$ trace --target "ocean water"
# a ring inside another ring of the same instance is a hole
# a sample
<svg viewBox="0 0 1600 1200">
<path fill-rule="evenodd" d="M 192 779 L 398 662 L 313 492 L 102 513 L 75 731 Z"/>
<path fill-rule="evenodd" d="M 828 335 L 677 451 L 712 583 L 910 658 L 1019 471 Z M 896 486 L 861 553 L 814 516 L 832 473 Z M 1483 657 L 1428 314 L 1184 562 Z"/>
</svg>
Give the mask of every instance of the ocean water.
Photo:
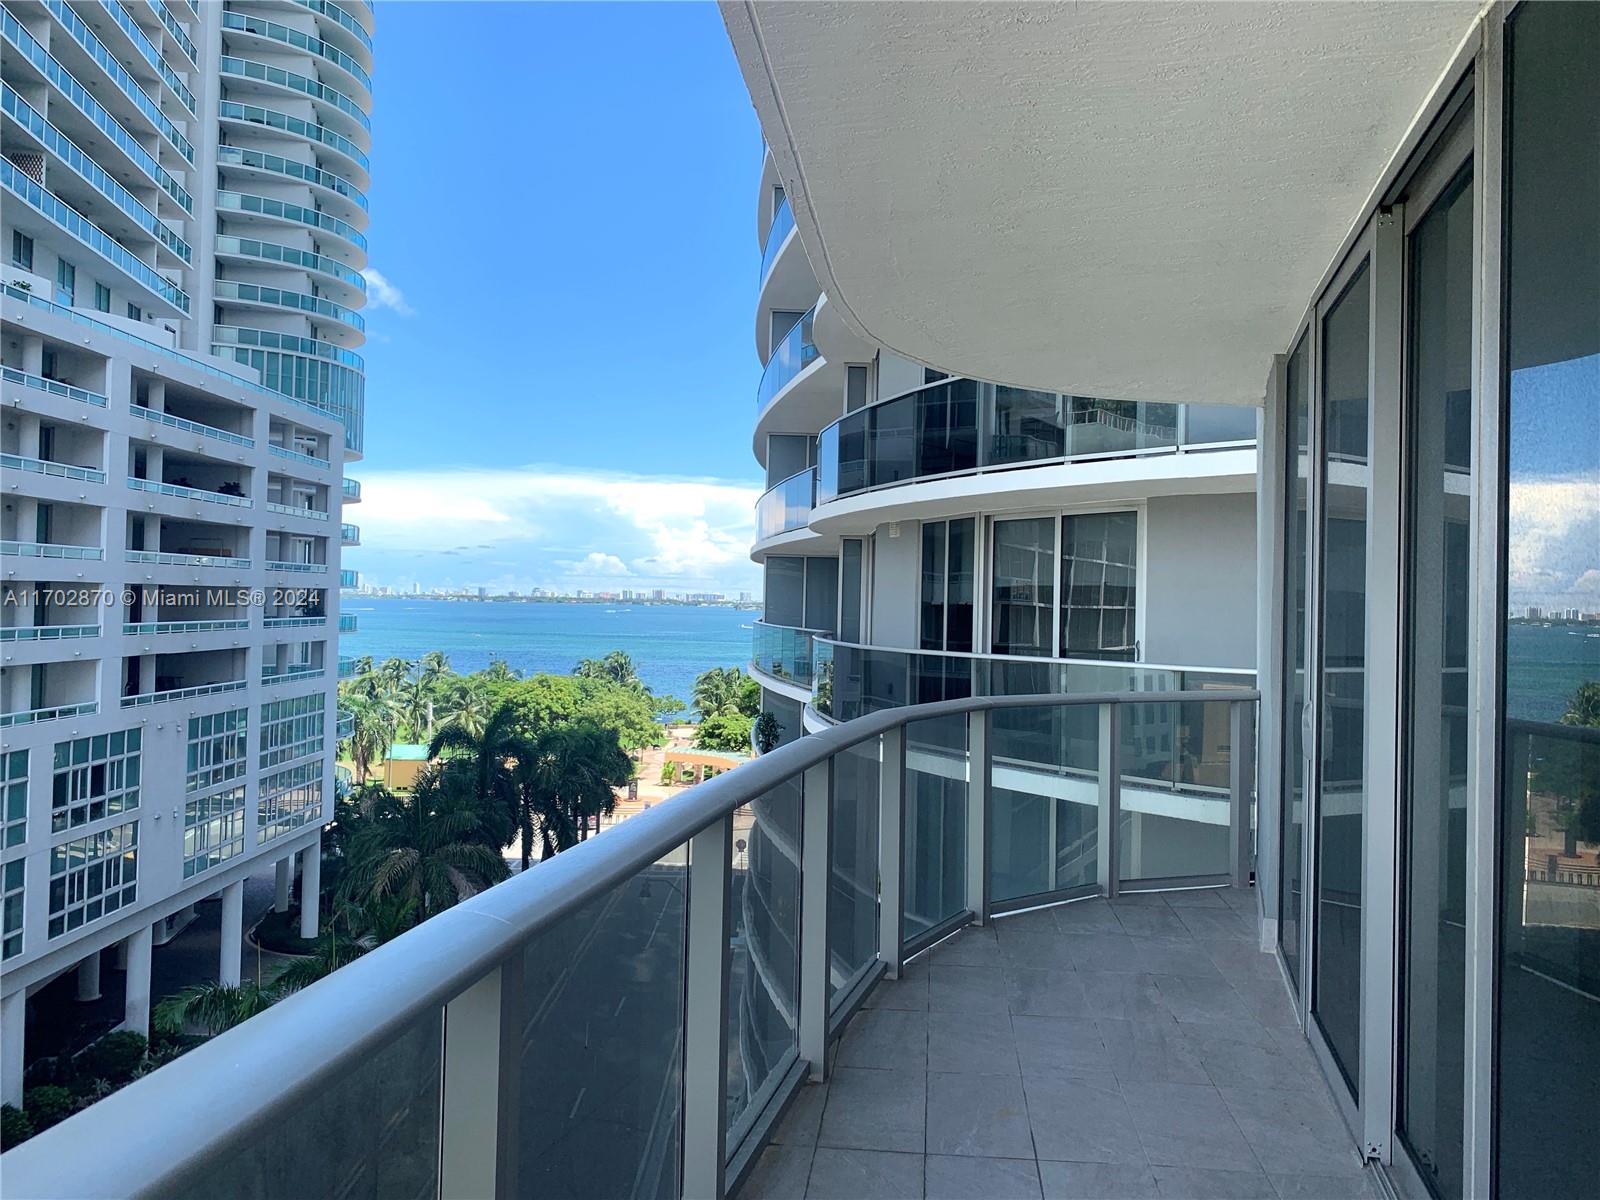
<svg viewBox="0 0 1600 1200">
<path fill-rule="evenodd" d="M 524 674 L 568 674 L 580 659 L 622 650 L 631 655 L 643 680 L 655 692 L 688 701 L 696 675 L 712 667 L 747 666 L 755 611 L 676 605 L 445 602 L 399 598 L 349 597 L 342 602 L 340 612 L 358 617 L 358 632 L 340 637 L 339 653 L 349 656 L 371 656 L 377 663 L 394 656 L 414 661 L 432 650 L 445 652 L 453 670 L 466 674 L 486 668 L 492 658 L 499 658 Z"/>
<path fill-rule="evenodd" d="M 1600 678 L 1600 629 L 1593 626 L 1519 623 L 1509 624 L 1506 651 L 1508 706 L 1511 717 L 1544 722 L 1559 722 L 1580 684 Z"/>
</svg>

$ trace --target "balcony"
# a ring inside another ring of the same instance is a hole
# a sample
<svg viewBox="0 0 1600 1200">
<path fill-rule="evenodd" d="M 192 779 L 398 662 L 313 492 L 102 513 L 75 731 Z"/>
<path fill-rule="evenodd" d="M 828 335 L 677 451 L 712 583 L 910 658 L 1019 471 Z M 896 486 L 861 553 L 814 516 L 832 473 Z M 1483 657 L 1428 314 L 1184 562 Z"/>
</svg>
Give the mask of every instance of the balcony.
<svg viewBox="0 0 1600 1200">
<path fill-rule="evenodd" d="M 148 705 L 243 690 L 247 687 L 247 680 L 240 679 L 223 681 L 122 696 L 121 707 L 126 708 L 142 707 Z"/>
<path fill-rule="evenodd" d="M 295 505 L 285 504 L 274 501 L 267 501 L 266 506 L 268 511 L 276 514 L 319 521 L 326 521 L 330 518 L 327 512 L 302 505 Z"/>
<path fill-rule="evenodd" d="M 340 655 L 338 659 L 337 668 L 337 679 L 342 680 L 352 678 L 356 675 L 356 659 L 352 656 Z"/>
<path fill-rule="evenodd" d="M 360 532 L 359 527 L 353 524 L 344 523 L 340 527 L 341 546 L 352 547 L 360 545 Z"/>
<path fill-rule="evenodd" d="M 98 710 L 98 703 L 93 701 L 83 702 L 0 713 L 0 729 L 77 716 L 94 715 Z"/>
<path fill-rule="evenodd" d="M 289 461 L 323 470 L 328 470 L 332 466 L 328 460 L 294 450 L 275 443 L 269 445 L 269 450 L 273 455 Z"/>
<path fill-rule="evenodd" d="M 126 562 L 156 565 L 240 569 L 250 568 L 251 559 L 218 555 L 153 551 L 129 550 L 123 554 Z"/>
<path fill-rule="evenodd" d="M 344 503 L 348 504 L 359 503 L 361 499 L 361 486 L 359 481 L 353 478 L 346 477 L 341 480 L 341 494 Z"/>
<path fill-rule="evenodd" d="M 762 620 L 753 624 L 751 667 L 754 671 L 808 687 L 813 681 L 814 639 L 825 636 L 824 632 L 768 624 Z"/>
<path fill-rule="evenodd" d="M 93 483 L 105 483 L 105 472 L 97 469 L 8 453 L 0 455 L 0 465 L 7 469 Z"/>
<path fill-rule="evenodd" d="M 761 542 L 784 533 L 806 528 L 816 501 L 817 479 L 816 468 L 808 468 L 779 482 L 762 495 L 756 504 L 756 541 Z"/>
<path fill-rule="evenodd" d="M 795 227 L 794 217 L 790 204 L 785 200 L 778 209 L 769 230 L 760 267 L 758 287 L 766 282 L 781 250 Z"/>
<path fill-rule="evenodd" d="M 338 619 L 338 632 L 342 634 L 349 633 L 356 633 L 358 629 L 358 617 L 354 614 L 341 614 Z"/>
<path fill-rule="evenodd" d="M 124 635 L 143 636 L 191 633 L 206 633 L 249 628 L 249 619 L 226 618 L 182 621 L 175 620 L 147 622 L 129 622 L 122 625 Z"/>
<path fill-rule="evenodd" d="M 153 424 L 172 428 L 193 434 L 204 439 L 247 448 L 255 446 L 253 438 L 235 433 L 209 425 L 137 405 L 131 405 L 129 410 L 132 415 Z M 205 446 L 201 444 L 196 447 L 204 451 Z"/>
<path fill-rule="evenodd" d="M 973 699 L 881 713 L 783 746 L 447 911 L 23 1145 L 6 1157 L 8 1189 L 27 1195 L 191 1194 L 225 1167 L 260 1195 L 462 1195 L 515 1191 L 585 1196 L 787 1194 L 810 1175 L 813 1196 L 860 1196 L 892 1175 L 913 1196 L 938 1172 L 953 1195 L 1037 1195 L 1040 1173 L 1063 1195 L 1225 1187 L 1288 1195 L 1357 1194 L 1362 1164 L 1293 1019 L 1273 956 L 1257 951 L 1251 869 L 1254 692 Z M 1150 809 L 1118 767 L 1119 734 L 1133 709 L 1150 704 L 1210 704 L 1234 733 L 1224 788 Z M 151 1147 L 186 1146 L 187 1154 L 79 1155 L 70 1146 L 123 1144 L 134 1127 Z M 245 1064 L 251 1088 L 228 1083 Z M 331 1113 L 342 1137 L 323 1139 Z M 1082 746 L 1061 735 L 1093 730 Z"/>
<path fill-rule="evenodd" d="M 314 627 L 323 627 L 326 623 L 326 615 L 316 616 L 277 616 L 265 617 L 263 621 L 264 628 L 271 629 Z"/>
<path fill-rule="evenodd" d="M 320 677 L 324 672 L 324 666 L 317 664 L 290 664 L 285 666 L 263 665 L 261 676 L 262 682 L 266 684 L 277 684 L 311 678 Z"/>
<path fill-rule="evenodd" d="M 104 395 L 35 375 L 8 366 L 0 369 L 0 376 L 5 382 L 16 384 L 50 394 L 104 408 L 109 403 Z M 7 288 L 8 293 L 13 289 Z"/>
<path fill-rule="evenodd" d="M 911 650 L 857 644 L 816 637 L 811 668 L 814 712 L 833 721 L 848 721 L 870 713 L 901 706 L 977 696 L 1110 692 L 1197 691 L 1220 688 L 1253 688 L 1255 674 L 1250 669 L 1172 666 L 1129 661 L 1053 658 Z"/>
<path fill-rule="evenodd" d="M 355 589 L 361 587 L 359 571 L 342 567 L 339 573 L 339 585 L 341 589 Z"/>
<path fill-rule="evenodd" d="M 336 721 L 336 739 L 341 740 L 346 740 L 353 736 L 355 723 L 353 714 L 344 710 L 338 710 Z"/>
<path fill-rule="evenodd" d="M 252 499 L 246 495 L 208 490 L 180 484 L 170 484 L 147 479 L 128 477 L 127 484 L 130 489 L 177 498 L 193 500 L 233 507 L 246 508 L 254 507 Z"/>
<path fill-rule="evenodd" d="M 320 574 L 327 572 L 328 568 L 327 563 L 277 560 L 267 560 L 266 567 L 270 570 L 295 573 Z"/>
<path fill-rule="evenodd" d="M 295 93 L 311 98 L 319 120 L 347 120 L 364 133 L 370 133 L 370 118 L 363 107 L 342 92 L 313 78 L 264 63 L 224 54 L 220 63 L 221 74 L 228 79 L 251 80 L 288 93 Z"/>
<path fill-rule="evenodd" d="M 813 339 L 813 326 L 817 311 L 813 305 L 780 341 L 766 364 L 758 389 L 756 405 L 758 413 L 765 409 L 786 386 L 821 357 Z"/>
<path fill-rule="evenodd" d="M 856 493 L 924 479 L 1092 459 L 1122 458 L 1254 446 L 1255 418 L 1253 409 L 1194 405 L 1131 403 L 1026 390 L 955 378 L 935 383 L 851 413 L 827 426 L 818 438 L 818 504 Z"/>
<path fill-rule="evenodd" d="M 11 626 L 0 627 L 0 642 L 16 642 L 31 643 L 99 637 L 102 628 L 97 624 L 72 624 L 66 625 Z"/>
<path fill-rule="evenodd" d="M 99 547 L 64 544 L 6 540 L 0 543 L 0 556 L 15 557 L 92 561 L 102 560 L 105 552 Z"/>
</svg>

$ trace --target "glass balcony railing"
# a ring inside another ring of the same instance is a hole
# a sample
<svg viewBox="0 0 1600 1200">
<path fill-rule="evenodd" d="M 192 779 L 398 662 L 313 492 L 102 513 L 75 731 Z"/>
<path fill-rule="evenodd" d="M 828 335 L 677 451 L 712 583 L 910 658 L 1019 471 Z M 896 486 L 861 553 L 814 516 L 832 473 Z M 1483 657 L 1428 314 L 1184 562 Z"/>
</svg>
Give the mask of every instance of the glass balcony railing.
<svg viewBox="0 0 1600 1200">
<path fill-rule="evenodd" d="M 144 564 L 195 567 L 216 567 L 234 569 L 248 569 L 251 565 L 251 559 L 247 558 L 168 552 L 126 550 L 124 556 L 127 562 Z"/>
<path fill-rule="evenodd" d="M 753 624 L 751 668 L 767 675 L 802 685 L 810 685 L 813 680 L 813 647 L 814 639 L 826 636 L 825 632 L 780 626 L 758 621 Z"/>
<path fill-rule="evenodd" d="M 332 107 L 349 118 L 363 130 L 370 131 L 370 118 L 364 109 L 351 98 L 338 90 L 309 77 L 256 61 L 225 55 L 220 60 L 221 73 L 225 76 L 248 78 L 300 93 Z"/>
<path fill-rule="evenodd" d="M 338 657 L 337 678 L 341 680 L 352 678 L 356 675 L 356 659 L 352 656 L 342 655 Z"/>
<path fill-rule="evenodd" d="M 41 626 L 0 627 L 0 642 L 32 642 L 81 639 L 100 636 L 101 630 L 100 625 L 45 625 Z"/>
<path fill-rule="evenodd" d="M 774 485 L 758 501 L 756 507 L 757 540 L 761 541 L 789 531 L 805 528 L 816 499 L 816 468 L 809 468 Z"/>
<path fill-rule="evenodd" d="M 75 144 L 46 120 L 7 84 L 0 84 L 0 108 L 138 226 L 186 263 L 191 261 L 192 253 L 188 243 Z"/>
<path fill-rule="evenodd" d="M 259 106 L 224 100 L 219 103 L 219 115 L 221 119 L 265 126 L 314 141 L 337 151 L 356 164 L 364 171 L 370 171 L 370 160 L 364 151 L 344 135 L 310 121 Z"/>
<path fill-rule="evenodd" d="M 269 452 L 275 456 L 294 462 L 326 470 L 332 465 L 329 461 L 282 446 L 275 444 L 269 444 Z"/>
<path fill-rule="evenodd" d="M 101 470 L 11 454 L 0 454 L 0 465 L 10 469 L 48 476 L 73 479 L 85 482 L 104 483 L 107 475 Z"/>
<path fill-rule="evenodd" d="M 783 245 L 795 226 L 794 217 L 789 203 L 786 198 L 775 214 L 767 239 L 760 268 L 759 281 L 764 284 Z"/>
<path fill-rule="evenodd" d="M 291 561 L 287 560 L 267 560 L 266 567 L 270 570 L 293 573 L 319 574 L 326 573 L 328 568 L 326 563 Z"/>
<path fill-rule="evenodd" d="M 338 710 L 336 721 L 336 736 L 338 740 L 346 740 L 354 735 L 354 714 L 345 710 Z"/>
<path fill-rule="evenodd" d="M 339 321 L 358 331 L 365 332 L 365 322 L 359 313 L 320 297 L 290 290 L 219 279 L 215 281 L 215 296 L 222 304 L 230 301 L 263 306 L 290 309 L 326 317 Z"/>
<path fill-rule="evenodd" d="M 245 495 L 220 492 L 187 486 L 129 477 L 126 482 L 130 489 L 172 497 L 245 508 L 253 507 L 253 500 Z"/>
<path fill-rule="evenodd" d="M 264 665 L 261 674 L 262 683 L 275 684 L 323 676 L 325 668 L 321 665 L 305 664 L 292 664 L 283 666 Z"/>
<path fill-rule="evenodd" d="M 141 694 L 128 695 L 121 697 L 121 707 L 126 708 L 147 706 L 153 704 L 243 690 L 247 687 L 247 680 L 239 679 L 197 685 Z"/>
<path fill-rule="evenodd" d="M 216 252 L 221 255 L 275 263 L 327 276 L 366 294 L 366 281 L 360 274 L 337 260 L 316 253 L 261 240 L 219 234 L 216 239 Z"/>
<path fill-rule="evenodd" d="M 278 23 L 231 11 L 224 11 L 222 24 L 223 30 L 242 32 L 276 41 L 321 58 L 339 67 L 370 92 L 372 85 L 370 77 L 363 67 L 349 55 L 329 43 Z"/>
<path fill-rule="evenodd" d="M 341 614 L 338 619 L 338 631 L 342 634 L 358 632 L 359 626 L 357 614 Z"/>
<path fill-rule="evenodd" d="M 765 368 L 758 388 L 757 405 L 758 412 L 764 411 L 778 393 L 821 356 L 813 342 L 813 326 L 816 310 L 814 305 L 783 338 L 775 348 Z"/>
<path fill-rule="evenodd" d="M 341 546 L 351 547 L 360 545 L 360 529 L 357 525 L 345 523 L 340 525 Z"/>
<path fill-rule="evenodd" d="M 1184 691 L 1255 686 L 1254 671 L 1234 668 L 1179 667 L 1133 662 L 1084 659 L 1058 659 L 909 650 L 839 642 L 818 637 L 811 667 L 814 711 L 833 720 L 846 721 L 888 708 L 976 696 L 1110 692 Z"/>
<path fill-rule="evenodd" d="M 795 741 L 649 810 L 437 915 L 8 1152 L 8 1195 L 206 1195 L 224 1171 L 273 1196 L 447 1196 L 487 1194 L 511 1175 L 520 1194 L 607 1197 L 732 1196 L 783 1112 L 881 981 L 934 941 L 999 913 L 1096 895 L 1247 883 L 1252 864 L 1254 691 L 982 698 L 886 711 Z M 1147 725 L 1194 744 L 1184 778 L 1158 788 L 1127 768 Z M 913 1151 L 923 1149 L 925 1071 L 916 1064 L 871 1099 L 874 1114 L 909 1101 Z M 1005 1015 L 1009 982 L 996 957 L 991 969 L 967 968 L 958 988 Z M 1082 1136 L 1083 1110 L 1071 1102 L 1031 1124 Z M 1139 1129 L 1124 1117 L 1097 1117 L 1096 1136 L 1139 1147 Z M 135 1136 L 185 1154 L 117 1154 Z M 1226 926 L 1242 947 L 1249 928 L 1242 917 Z M 1233 911 L 1219 901 L 1210 912 L 1221 927 Z M 195 1111 L 222 1111 L 229 1119 L 195 1122 Z M 1025 1121 L 1019 1155 L 1032 1158 Z"/>
<path fill-rule="evenodd" d="M 170 10 L 164 0 L 148 0 L 149 5 L 155 12 L 168 33 L 191 62 L 198 65 L 198 53 L 194 44 Z"/>
<path fill-rule="evenodd" d="M 229 444 L 249 448 L 255 445 L 253 438 L 224 430 L 138 405 L 130 405 L 130 414 L 151 423 L 170 427 Z"/>
<path fill-rule="evenodd" d="M 216 206 L 220 210 L 258 215 L 312 227 L 338 236 L 362 250 L 368 248 L 365 236 L 346 222 L 314 209 L 251 194 L 220 190 L 216 195 Z"/>
<path fill-rule="evenodd" d="M 104 550 L 98 547 L 67 544 L 6 540 L 0 542 L 0 556 L 90 561 L 104 559 Z"/>
<path fill-rule="evenodd" d="M 361 497 L 361 485 L 359 481 L 350 477 L 344 477 L 341 482 L 341 494 L 344 504 L 360 503 Z"/>
<path fill-rule="evenodd" d="M 0 728 L 17 726 L 76 716 L 92 715 L 98 712 L 98 702 L 90 701 L 80 703 L 51 706 L 0 714 Z"/>
<path fill-rule="evenodd" d="M 321 358 L 358 371 L 364 370 L 364 359 L 355 352 L 321 340 L 278 331 L 264 330 L 247 327 L 216 325 L 213 329 L 213 342 L 227 347 L 238 346 L 267 350 L 279 350 L 298 355 Z M 227 350 L 217 350 L 225 357 L 230 356 Z M 290 397 L 291 404 L 297 402 L 294 397 Z M 253 361 L 259 356 L 251 356 Z"/>
<path fill-rule="evenodd" d="M 266 617 L 263 621 L 264 628 L 269 629 L 317 627 L 325 626 L 327 618 L 324 614 L 316 616 L 288 616 Z"/>
<path fill-rule="evenodd" d="M 90 94 L 88 90 L 35 40 L 8 9 L 0 8 L 0 26 L 5 36 L 34 67 L 62 92 L 72 104 L 157 185 L 187 212 L 193 212 L 193 199 L 158 162 L 148 150 Z"/>
<path fill-rule="evenodd" d="M 100 407 L 107 407 L 108 401 L 104 395 L 21 371 L 11 367 L 0 368 L 0 377 L 5 381 Z"/>
<path fill-rule="evenodd" d="M 268 511 L 282 515 L 319 521 L 326 521 L 330 518 L 327 512 L 300 505 L 293 505 L 270 501 L 265 505 Z"/>
<path fill-rule="evenodd" d="M 327 16 L 341 28 L 352 35 L 370 52 L 373 48 L 370 34 L 351 13 L 327 0 L 296 0 L 301 6 L 319 14 Z"/>
<path fill-rule="evenodd" d="M 88 248 L 120 268 L 127 276 L 152 294 L 160 297 L 185 314 L 189 312 L 190 301 L 187 294 L 153 268 L 144 263 L 97 226 L 36 182 L 8 159 L 0 158 L 0 183 L 42 215 Z"/>
<path fill-rule="evenodd" d="M 369 201 L 363 192 L 348 181 L 335 174 L 308 164 L 260 151 L 230 146 L 218 147 L 218 164 L 224 167 L 232 165 L 283 175 L 331 191 L 346 199 L 364 211 L 369 210 Z M 360 244 L 365 247 L 364 239 Z"/>
<path fill-rule="evenodd" d="M 102 6 L 137 49 L 146 62 L 156 71 L 191 115 L 197 115 L 196 99 L 177 74 L 168 65 L 157 48 L 137 23 L 121 0 L 101 0 Z"/>
<path fill-rule="evenodd" d="M 246 629 L 250 626 L 247 618 L 216 619 L 181 621 L 129 622 L 122 625 L 124 635 L 141 636 L 181 633 L 199 633 Z"/>
<path fill-rule="evenodd" d="M 965 379 L 948 379 L 864 408 L 831 423 L 818 438 L 818 504 L 859 492 L 927 478 L 1097 458 L 1111 458 L 1250 445 L 1256 440 L 1254 408 L 1113 401 L 1014 388 Z"/>
<path fill-rule="evenodd" d="M 339 586 L 343 589 L 355 589 L 361 587 L 359 571 L 342 568 L 339 573 Z"/>
</svg>

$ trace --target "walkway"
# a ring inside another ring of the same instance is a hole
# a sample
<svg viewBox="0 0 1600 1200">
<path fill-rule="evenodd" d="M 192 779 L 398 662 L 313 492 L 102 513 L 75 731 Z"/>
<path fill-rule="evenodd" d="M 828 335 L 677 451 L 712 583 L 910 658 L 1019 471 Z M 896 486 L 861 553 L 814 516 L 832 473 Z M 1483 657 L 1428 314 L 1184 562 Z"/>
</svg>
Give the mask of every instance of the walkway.
<svg viewBox="0 0 1600 1200">
<path fill-rule="evenodd" d="M 903 980 L 880 984 L 845 1032 L 828 1082 L 805 1087 L 740 1193 L 739 1200 L 1024 1200 L 1364 1200 L 1372 1195 L 1355 1148 L 1294 1017 L 1275 960 L 1256 949 L 1251 891 L 1227 889 L 1126 896 L 1114 902 L 1095 899 L 1000 919 L 986 929 L 966 929 L 908 967 Z"/>
</svg>

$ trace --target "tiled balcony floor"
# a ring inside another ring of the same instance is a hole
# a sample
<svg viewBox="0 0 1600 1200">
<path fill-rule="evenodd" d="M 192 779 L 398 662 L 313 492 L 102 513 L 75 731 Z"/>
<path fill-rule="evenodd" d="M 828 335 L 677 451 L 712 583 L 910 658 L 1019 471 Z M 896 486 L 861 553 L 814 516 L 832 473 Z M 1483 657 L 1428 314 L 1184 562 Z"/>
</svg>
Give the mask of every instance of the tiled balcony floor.
<svg viewBox="0 0 1600 1200">
<path fill-rule="evenodd" d="M 880 984 L 845 1032 L 828 1082 L 805 1087 L 744 1186 L 738 1200 L 869 1200 L 877 1197 L 939 1200 L 1124 1200 L 1153 1197 L 1187 1200 L 1348 1200 L 1371 1195 L 1361 1162 L 1295 1019 L 1275 961 L 1256 948 L 1253 893 L 1227 889 L 1096 899 L 996 920 L 988 929 L 966 929 L 908 967 L 903 980 Z"/>
</svg>

